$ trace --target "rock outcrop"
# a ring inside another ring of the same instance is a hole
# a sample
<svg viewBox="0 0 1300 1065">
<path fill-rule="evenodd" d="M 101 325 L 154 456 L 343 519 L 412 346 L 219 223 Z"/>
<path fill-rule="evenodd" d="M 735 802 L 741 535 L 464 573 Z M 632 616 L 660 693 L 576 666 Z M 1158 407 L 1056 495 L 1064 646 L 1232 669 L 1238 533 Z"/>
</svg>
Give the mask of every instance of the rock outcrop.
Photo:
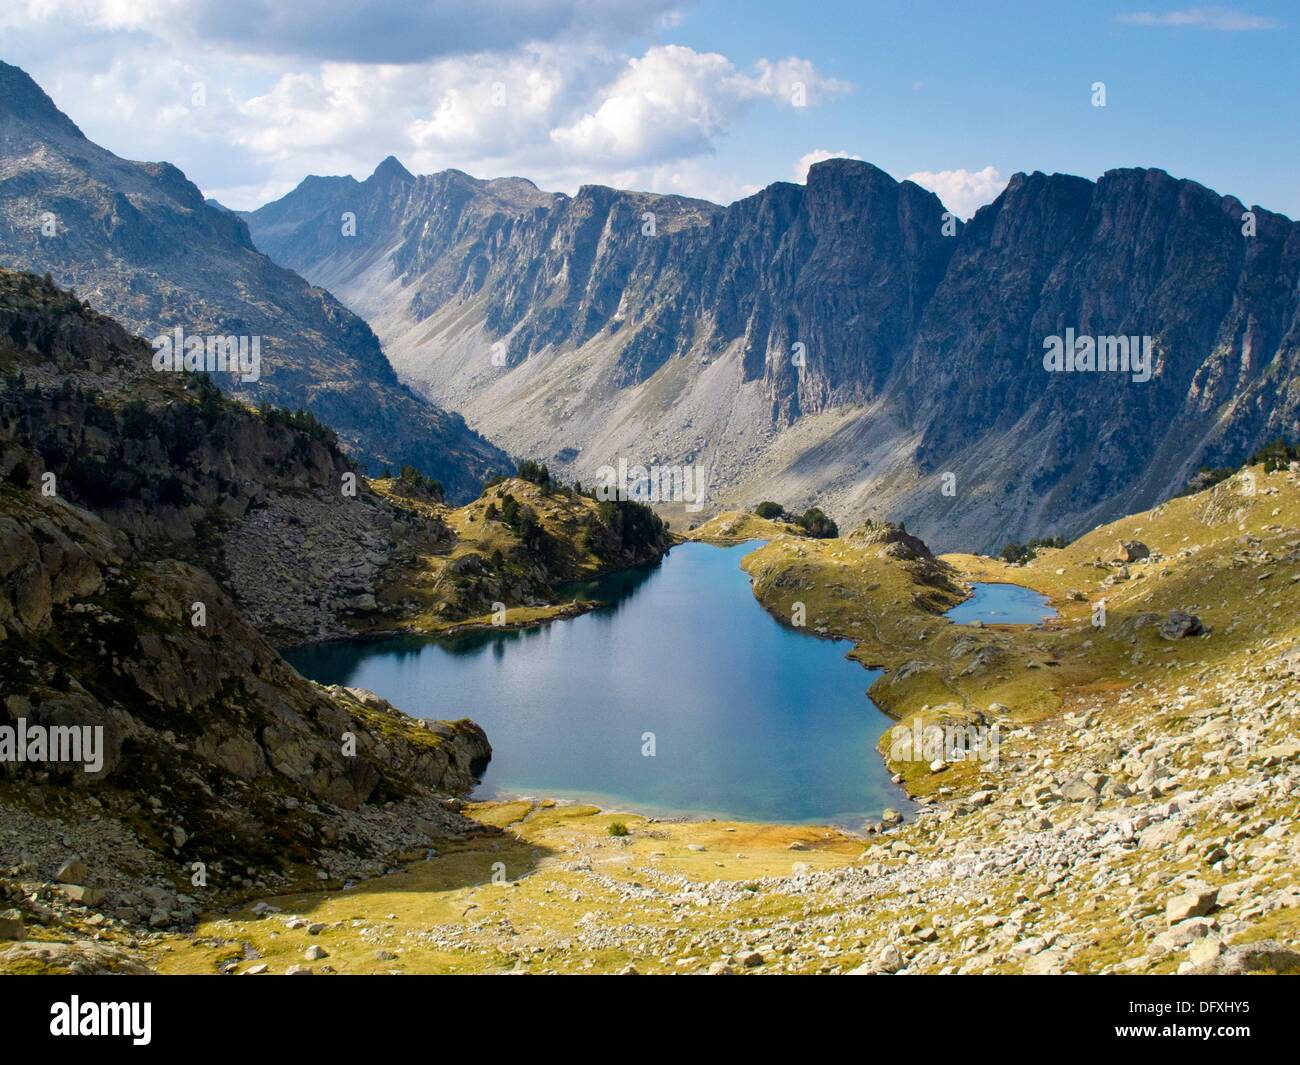
<svg viewBox="0 0 1300 1065">
<path fill-rule="evenodd" d="M 337 880 L 382 870 L 386 855 L 465 828 L 441 800 L 467 790 L 491 752 L 485 736 L 472 722 L 432 723 L 409 717 L 370 693 L 320 688 L 299 676 L 244 617 L 231 591 L 222 539 L 248 517 L 288 497 L 369 514 L 392 511 L 379 497 L 341 493 L 338 486 L 356 472 L 315 420 L 250 410 L 222 396 L 202 375 L 156 374 L 149 368 L 148 347 L 68 294 L 31 275 L 0 272 L 0 741 L 1 867 L 60 884 L 55 903 L 96 907 L 120 919 L 161 927 L 191 920 L 198 908 L 253 886 L 288 882 L 307 869 Z M 164 894 L 144 899 L 141 882 Z"/>
</svg>

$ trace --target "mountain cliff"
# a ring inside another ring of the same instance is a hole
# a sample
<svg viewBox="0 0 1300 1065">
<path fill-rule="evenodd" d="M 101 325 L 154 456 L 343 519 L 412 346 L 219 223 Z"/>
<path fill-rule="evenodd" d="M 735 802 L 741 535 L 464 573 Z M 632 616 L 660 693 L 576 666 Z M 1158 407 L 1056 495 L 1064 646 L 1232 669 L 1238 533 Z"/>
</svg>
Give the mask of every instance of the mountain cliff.
<svg viewBox="0 0 1300 1065">
<path fill-rule="evenodd" d="M 45 925 L 87 918 L 92 907 L 104 928 L 165 927 L 190 921 L 198 909 L 266 884 L 374 874 L 388 855 L 467 828 L 440 798 L 466 790 L 491 749 L 476 724 L 416 720 L 362 690 L 324 689 L 302 679 L 244 617 L 240 581 L 228 573 L 226 548 L 244 522 L 290 498 L 355 510 L 368 528 L 382 505 L 340 495 L 336 484 L 351 468 L 327 432 L 309 418 L 253 411 L 221 395 L 206 375 L 154 374 L 147 345 L 42 278 L 0 270 L 0 725 L 6 734 L 62 729 L 100 731 L 93 762 L 16 757 L 11 746 L 0 760 L 0 855 L 10 876 L 60 881 L 35 907 Z"/>
<path fill-rule="evenodd" d="M 128 162 L 90 142 L 21 69 L 0 62 L 0 262 L 12 268 L 48 274 L 133 330 L 151 338 L 180 328 L 187 337 L 259 337 L 260 365 L 256 374 L 218 376 L 222 385 L 249 400 L 310 410 L 337 430 L 345 447 L 372 471 L 384 464 L 412 464 L 443 482 L 453 499 L 473 499 L 482 480 L 510 469 L 505 455 L 465 426 L 461 417 L 434 406 L 399 382 L 371 328 L 330 295 L 255 250 L 244 222 L 232 212 L 205 202 L 199 190 L 170 164 Z"/>
<path fill-rule="evenodd" d="M 369 179 L 310 178 L 284 198 L 245 215 L 257 246 L 335 293 L 375 326 L 402 378 L 511 448 L 584 480 L 616 461 L 705 464 L 711 469 L 712 507 L 775 498 L 796 506 L 816 501 L 849 527 L 871 517 L 904 520 L 933 543 L 993 546 L 1035 535 L 1070 534 L 1172 495 L 1200 465 L 1237 461 L 1269 438 L 1299 431 L 1297 283 L 1300 279 L 1300 225 L 1240 202 L 1157 170 L 1116 170 L 1094 181 L 1064 175 L 1020 174 L 965 226 L 950 218 L 935 195 L 868 164 L 836 158 L 812 167 L 806 187 L 779 183 L 727 207 L 678 198 L 584 186 L 574 197 L 542 193 L 521 178 L 480 181 L 455 171 L 416 177 L 390 158 Z M 1150 337 L 1151 379 L 1116 373 L 1048 373 L 1043 341 L 1072 329 L 1077 335 Z M 336 236 L 344 211 L 357 217 L 355 236 Z"/>
</svg>

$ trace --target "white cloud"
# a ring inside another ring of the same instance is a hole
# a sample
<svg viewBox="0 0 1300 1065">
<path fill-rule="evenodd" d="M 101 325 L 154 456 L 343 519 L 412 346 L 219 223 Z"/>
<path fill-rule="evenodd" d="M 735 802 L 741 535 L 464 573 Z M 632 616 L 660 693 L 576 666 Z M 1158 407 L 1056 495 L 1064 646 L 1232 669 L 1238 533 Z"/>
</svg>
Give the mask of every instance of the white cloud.
<svg viewBox="0 0 1300 1065">
<path fill-rule="evenodd" d="M 993 201 L 1007 185 L 1007 180 L 991 165 L 977 171 L 956 169 L 937 172 L 921 171 L 907 175 L 906 179 L 934 192 L 948 209 L 961 218 L 968 219 L 982 206 Z"/>
<path fill-rule="evenodd" d="M 833 158 L 843 158 L 861 160 L 862 157 L 845 151 L 831 151 L 824 149 L 814 149 L 801 157 L 793 166 L 793 173 L 795 181 L 799 183 L 806 183 L 809 170 L 814 164 Z"/>
<path fill-rule="evenodd" d="M 801 91 L 808 101 L 848 90 L 844 83 L 822 77 L 808 61 L 789 57 L 774 63 L 761 59 L 750 74 L 740 71 L 722 54 L 697 52 L 687 47 L 671 45 L 650 48 L 640 59 L 632 59 L 617 80 L 604 91 L 600 105 L 571 124 L 554 129 L 549 136 L 556 145 L 572 156 L 626 164 L 691 157 L 712 152 L 714 139 L 727 130 L 755 101 L 764 98 L 789 105 Z"/>
<path fill-rule="evenodd" d="M 617 46 L 620 36 L 633 41 L 642 28 L 671 32 L 676 5 L 665 0 L 595 4 L 585 30 L 519 44 L 513 28 L 488 41 L 467 28 L 456 40 L 484 43 L 481 49 L 458 52 L 444 39 L 439 54 L 416 62 L 372 60 L 378 46 L 359 41 L 344 59 L 329 58 L 337 49 L 318 41 L 317 56 L 293 59 L 269 54 L 272 29 L 242 29 L 204 0 L 24 0 L 0 10 L 9 54 L 29 57 L 28 70 L 91 139 L 126 157 L 170 160 L 210 194 L 237 209 L 258 206 L 265 191 L 289 189 L 309 173 L 367 176 L 379 160 L 393 153 L 417 173 L 456 167 L 481 176 L 523 175 L 545 188 L 571 192 L 584 183 L 616 183 L 726 201 L 749 191 L 732 177 L 699 166 L 754 108 L 815 105 L 850 88 L 799 57 L 761 59 L 742 69 L 724 55 L 673 45 L 652 45 L 628 54 Z M 558 24 L 586 6 L 573 0 L 492 0 L 490 10 L 546 11 Z M 277 15 L 280 38 L 306 50 L 314 29 L 297 14 Z M 407 26 L 404 4 L 373 1 L 366 5 L 392 31 Z M 426 19 L 450 9 L 441 1 L 421 5 Z M 230 11 L 247 13 L 249 0 L 230 0 Z M 203 85 L 204 104 L 193 103 L 194 85 Z"/>
<path fill-rule="evenodd" d="M 730 176 L 705 167 L 693 160 L 684 160 L 680 162 L 655 168 L 644 187 L 646 191 L 700 198 L 725 205 L 760 191 L 759 185 L 738 182 Z"/>
<path fill-rule="evenodd" d="M 18 30 L 69 22 L 92 32 L 129 32 L 147 35 L 188 49 L 200 42 L 246 56 L 297 57 L 310 60 L 375 63 L 418 63 L 445 56 L 488 51 L 508 51 L 531 43 L 551 41 L 617 41 L 673 25 L 679 0 L 476 0 L 472 3 L 455 3 L 444 0 L 315 0 L 311 3 L 269 3 L 264 0 L 10 0 L 0 25 Z"/>
<path fill-rule="evenodd" d="M 1163 12 L 1141 11 L 1119 15 L 1118 20 L 1125 23 L 1148 26 L 1175 27 L 1191 27 L 1224 32 L 1234 32 L 1281 29 L 1281 22 L 1273 17 L 1247 14 L 1223 7 L 1197 7 Z"/>
</svg>

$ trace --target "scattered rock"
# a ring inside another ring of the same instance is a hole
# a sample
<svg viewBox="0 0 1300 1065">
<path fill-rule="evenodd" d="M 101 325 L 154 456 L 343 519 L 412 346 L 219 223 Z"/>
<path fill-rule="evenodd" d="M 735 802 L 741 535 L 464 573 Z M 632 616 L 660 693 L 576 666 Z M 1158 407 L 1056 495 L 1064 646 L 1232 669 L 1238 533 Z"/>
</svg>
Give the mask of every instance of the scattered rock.
<svg viewBox="0 0 1300 1065">
<path fill-rule="evenodd" d="M 1201 619 L 1197 616 L 1184 611 L 1172 610 L 1166 620 L 1159 625 L 1159 632 L 1162 637 L 1168 640 L 1175 640 L 1187 637 L 1201 635 L 1204 631 Z"/>
<path fill-rule="evenodd" d="M 26 932 L 24 923 L 19 912 L 15 910 L 11 910 L 0 913 L 0 941 L 21 941 L 26 939 Z"/>
<path fill-rule="evenodd" d="M 1120 542 L 1117 557 L 1121 562 L 1130 563 L 1150 558 L 1150 550 L 1142 541 L 1130 540 Z"/>
<path fill-rule="evenodd" d="M 88 868 L 80 858 L 73 858 L 64 862 L 55 875 L 55 881 L 64 884 L 84 884 L 88 877 Z"/>
<path fill-rule="evenodd" d="M 1188 953 L 1188 959 L 1193 965 L 1198 967 L 1212 964 L 1223 952 L 1223 945 L 1220 939 L 1214 936 L 1207 936 L 1196 941 L 1192 944 Z"/>
<path fill-rule="evenodd" d="M 1216 888 L 1198 887 L 1168 900 L 1166 904 L 1166 920 L 1169 925 L 1195 917 L 1203 916 L 1211 912 L 1215 907 L 1218 893 Z"/>
</svg>

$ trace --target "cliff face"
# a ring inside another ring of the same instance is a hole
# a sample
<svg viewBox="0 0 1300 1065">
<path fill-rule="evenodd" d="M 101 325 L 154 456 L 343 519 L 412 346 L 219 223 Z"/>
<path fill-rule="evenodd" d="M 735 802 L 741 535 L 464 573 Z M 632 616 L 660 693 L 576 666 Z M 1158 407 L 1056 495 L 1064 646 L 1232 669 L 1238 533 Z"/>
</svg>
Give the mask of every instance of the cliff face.
<svg viewBox="0 0 1300 1065">
<path fill-rule="evenodd" d="M 245 215 L 258 246 L 332 290 L 377 327 L 402 377 L 518 450 L 582 480 L 618 458 L 709 464 L 717 505 L 775 497 L 794 506 L 817 500 L 847 526 L 871 516 L 904 519 L 935 544 L 992 547 L 1031 535 L 1069 533 L 1169 496 L 1199 464 L 1235 461 L 1274 435 L 1300 432 L 1296 376 L 1300 226 L 1281 216 L 1255 208 L 1253 236 L 1244 236 L 1242 203 L 1158 170 L 1114 170 L 1096 182 L 1062 175 L 1020 175 L 967 225 L 944 225 L 943 206 L 933 195 L 862 162 L 831 160 L 812 167 L 806 187 L 778 184 L 730 206 L 590 187 L 571 197 L 542 194 L 518 178 L 484 183 L 455 172 L 414 178 L 390 160 L 366 181 L 312 178 L 282 200 Z M 1151 381 L 1118 374 L 1047 373 L 1043 341 L 1068 329 L 1090 336 L 1149 336 L 1154 350 Z M 363 221 L 355 241 L 319 249 L 332 212 L 348 208 Z M 942 473 L 955 474 L 956 494 L 941 491 Z"/>
<path fill-rule="evenodd" d="M 155 373 L 149 346 L 37 277 L 0 272 L 0 727 L 71 726 L 103 730 L 102 764 L 93 773 L 74 763 L 0 761 L 0 798 L 13 831 L 53 839 L 40 825 L 52 817 L 76 837 L 89 802 L 104 825 L 72 847 L 100 853 L 96 896 L 121 918 L 167 924 L 192 916 L 197 894 L 151 910 L 123 886 L 148 873 L 178 885 L 197 861 L 210 869 L 214 892 L 237 892 L 242 881 L 271 883 L 311 863 L 340 877 L 379 870 L 383 853 L 456 829 L 458 821 L 436 801 L 436 795 L 464 791 L 491 750 L 477 725 L 416 721 L 367 693 L 321 688 L 302 679 L 246 620 L 232 595 L 223 544 L 240 523 L 286 496 L 336 500 L 335 507 L 381 508 L 339 493 L 340 478 L 352 470 L 327 433 L 309 420 L 262 416 L 225 399 L 203 376 Z M 404 815 L 373 832 L 362 826 L 379 804 L 396 802 Z M 109 844 L 120 832 L 131 838 L 129 853 L 117 854 Z M 140 863 L 133 878 L 117 876 L 132 860 Z"/>
<path fill-rule="evenodd" d="M 91 143 L 21 69 L 0 63 L 0 258 L 7 267 L 47 273 L 138 333 L 150 338 L 182 327 L 186 335 L 260 337 L 260 379 L 247 382 L 222 374 L 221 384 L 249 400 L 311 410 L 338 431 L 345 447 L 369 468 L 410 463 L 442 481 L 455 499 L 472 499 L 483 479 L 509 470 L 505 455 L 466 427 L 461 417 L 436 407 L 401 385 L 370 327 L 331 296 L 255 250 L 244 222 L 231 211 L 205 203 L 198 189 L 170 164 L 128 162 Z"/>
<path fill-rule="evenodd" d="M 1300 419 L 1297 282 L 1300 277 L 1300 227 L 1280 216 L 1256 209 L 1256 235 L 1242 236 L 1243 204 L 1157 170 L 1110 171 L 1097 182 L 1039 174 L 1016 177 L 996 203 L 978 213 L 958 243 L 951 265 L 923 316 L 908 370 L 897 386 L 910 422 L 921 432 L 915 457 L 923 469 L 945 469 L 975 440 L 1019 450 L 998 465 L 1008 493 L 1036 529 L 1074 533 L 1081 513 L 1090 522 L 1157 502 L 1180 488 L 1199 464 L 1222 464 L 1279 435 L 1295 435 Z M 1043 339 L 1071 329 L 1083 335 L 1151 336 L 1153 349 L 1152 377 L 1144 383 L 1120 373 L 1043 373 Z"/>
</svg>

